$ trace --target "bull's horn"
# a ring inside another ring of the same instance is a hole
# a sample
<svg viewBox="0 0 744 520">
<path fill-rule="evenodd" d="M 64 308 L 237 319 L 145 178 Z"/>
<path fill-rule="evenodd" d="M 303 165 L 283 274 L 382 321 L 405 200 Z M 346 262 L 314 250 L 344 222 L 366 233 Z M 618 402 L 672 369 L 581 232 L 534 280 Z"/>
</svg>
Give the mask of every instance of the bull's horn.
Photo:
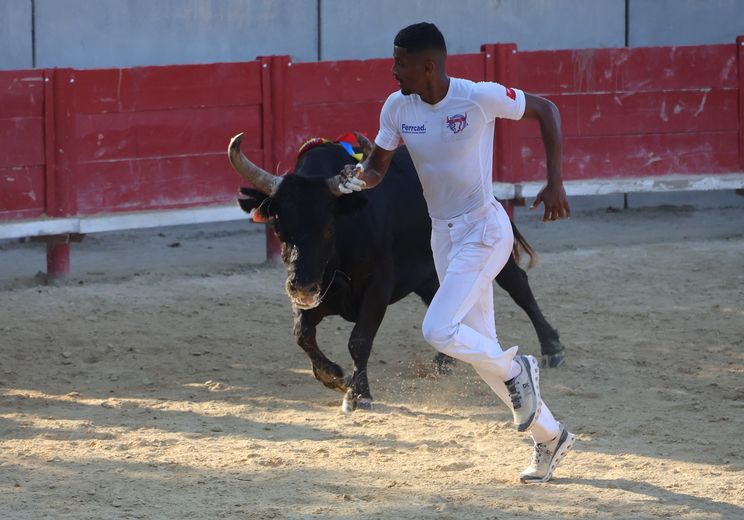
<svg viewBox="0 0 744 520">
<path fill-rule="evenodd" d="M 354 134 L 359 145 L 362 151 L 363 157 L 366 159 L 370 154 L 372 150 L 372 144 L 368 138 L 359 132 L 354 131 Z"/>
<path fill-rule="evenodd" d="M 280 177 L 275 176 L 264 170 L 252 162 L 244 155 L 240 149 L 240 145 L 244 134 L 240 133 L 232 138 L 229 144 L 228 153 L 230 163 L 238 174 L 249 182 L 259 191 L 269 196 L 273 196 L 282 180 Z"/>
</svg>

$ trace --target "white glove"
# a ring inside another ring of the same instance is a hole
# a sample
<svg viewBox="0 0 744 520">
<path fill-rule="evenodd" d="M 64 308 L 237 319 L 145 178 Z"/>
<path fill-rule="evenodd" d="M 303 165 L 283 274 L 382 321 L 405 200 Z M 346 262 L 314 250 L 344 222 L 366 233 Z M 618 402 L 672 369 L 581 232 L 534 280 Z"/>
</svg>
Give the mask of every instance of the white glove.
<svg viewBox="0 0 744 520">
<path fill-rule="evenodd" d="M 361 163 L 358 163 L 355 167 L 351 175 L 347 176 L 346 179 L 341 182 L 338 187 L 339 191 L 344 194 L 348 194 L 361 191 L 366 187 L 366 182 L 358 178 L 358 176 L 364 174 L 364 169 Z"/>
</svg>

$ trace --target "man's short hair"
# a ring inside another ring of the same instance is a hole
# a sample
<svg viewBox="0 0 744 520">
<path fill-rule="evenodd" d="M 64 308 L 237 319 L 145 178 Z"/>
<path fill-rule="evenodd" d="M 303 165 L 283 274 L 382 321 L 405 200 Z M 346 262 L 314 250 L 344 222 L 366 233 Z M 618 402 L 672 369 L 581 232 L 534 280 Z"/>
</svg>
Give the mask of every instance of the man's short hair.
<svg viewBox="0 0 744 520">
<path fill-rule="evenodd" d="M 405 49 L 409 52 L 419 52 L 433 50 L 440 51 L 445 54 L 447 52 L 445 40 L 441 32 L 433 23 L 421 22 L 406 27 L 400 30 L 396 36 L 394 41 L 394 45 Z"/>
</svg>

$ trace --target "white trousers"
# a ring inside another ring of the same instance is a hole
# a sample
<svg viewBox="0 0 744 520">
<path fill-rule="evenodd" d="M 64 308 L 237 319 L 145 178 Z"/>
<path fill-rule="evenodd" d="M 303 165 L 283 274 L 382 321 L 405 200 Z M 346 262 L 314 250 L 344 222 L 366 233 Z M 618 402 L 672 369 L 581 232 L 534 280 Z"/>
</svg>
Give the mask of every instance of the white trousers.
<svg viewBox="0 0 744 520">
<path fill-rule="evenodd" d="M 508 379 L 517 347 L 513 347 L 503 352 L 496 335 L 493 293 L 493 280 L 505 265 L 512 252 L 514 238 L 509 217 L 501 205 L 495 200 L 481 208 L 450 220 L 432 219 L 432 250 L 440 286 L 427 311 L 422 328 L 425 339 L 439 351 L 457 359 L 470 363 L 501 400 L 511 408 L 511 402 L 504 381 Z M 540 415 L 530 431 L 535 442 L 546 442 L 559 434 L 559 425 L 543 401 Z"/>
</svg>

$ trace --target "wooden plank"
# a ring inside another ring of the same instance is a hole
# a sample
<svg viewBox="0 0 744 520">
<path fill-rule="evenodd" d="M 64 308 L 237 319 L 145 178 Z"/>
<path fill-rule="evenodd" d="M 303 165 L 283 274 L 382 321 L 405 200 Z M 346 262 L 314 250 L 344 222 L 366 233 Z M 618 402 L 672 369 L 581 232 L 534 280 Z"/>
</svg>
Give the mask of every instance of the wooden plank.
<svg viewBox="0 0 744 520">
<path fill-rule="evenodd" d="M 744 171 L 744 36 L 738 36 L 736 42 L 737 50 L 738 72 L 738 97 L 739 141 L 738 145 L 739 151 L 740 168 Z"/>
<path fill-rule="evenodd" d="M 291 129 L 292 139 L 295 151 L 306 140 L 312 137 L 322 137 L 334 139 L 340 135 L 352 131 L 359 131 L 366 134 L 372 139 L 376 136 L 379 126 L 379 113 L 382 107 L 383 101 L 364 101 L 351 103 L 333 103 L 296 106 Z M 330 112 L 335 117 L 327 117 Z"/>
<path fill-rule="evenodd" d="M 610 94 L 582 95 L 578 102 L 578 135 L 607 135 L 640 134 L 729 131 L 735 131 L 738 126 L 736 115 L 737 98 L 735 90 L 709 89 L 691 91 L 640 92 L 626 95 Z"/>
<path fill-rule="evenodd" d="M 518 53 L 519 76 L 522 81 L 518 87 L 531 92 L 541 94 L 583 92 L 633 92 L 688 89 L 717 89 L 736 88 L 736 58 L 733 44 L 718 45 L 633 48 L 562 50 L 554 51 L 531 51 Z"/>
<path fill-rule="evenodd" d="M 56 105 L 55 100 L 57 87 L 56 80 L 56 72 L 54 69 L 44 70 L 44 96 L 43 108 L 44 112 L 43 129 L 44 169 L 44 185 L 45 191 L 44 206 L 44 210 L 47 215 L 54 215 L 58 213 L 56 209 L 56 198 L 57 194 L 56 183 L 56 167 L 58 151 L 57 144 L 57 124 Z"/>
<path fill-rule="evenodd" d="M 447 62 L 447 71 L 449 76 L 460 78 L 468 79 L 475 82 L 486 81 L 493 81 L 486 77 L 485 64 L 485 57 L 483 53 L 474 53 L 472 54 L 461 54 L 449 56 Z"/>
<path fill-rule="evenodd" d="M 43 113 L 43 72 L 36 70 L 15 70 L 11 71 L 0 71 L 0 118 L 10 118 L 41 117 Z"/>
<path fill-rule="evenodd" d="M 20 218 L 30 218 L 43 214 L 45 205 L 45 186 L 43 165 L 33 166 L 0 167 L 0 220 L 10 220 Z"/>
<path fill-rule="evenodd" d="M 262 167 L 266 170 L 271 171 L 275 168 L 274 159 L 274 143 L 273 120 L 271 116 L 272 98 L 271 71 L 270 73 L 271 57 L 260 57 L 261 68 L 260 72 L 261 84 L 261 131 Z"/>
<path fill-rule="evenodd" d="M 515 154 L 514 137 L 507 120 L 498 118 L 495 122 L 495 130 L 494 134 L 492 180 L 504 181 L 510 173 L 518 175 L 520 165 Z M 494 54 L 493 72 L 495 76 L 487 80 L 497 82 L 508 87 L 519 83 L 517 75 L 518 68 L 516 64 L 517 49 L 515 44 L 498 44 L 491 47 Z"/>
<path fill-rule="evenodd" d="M 260 68 L 257 62 L 223 63 L 199 65 L 159 66 L 113 69 L 76 70 L 72 78 L 75 84 L 76 105 L 79 113 L 125 112 L 174 109 L 178 108 L 232 106 L 260 104 Z"/>
<path fill-rule="evenodd" d="M 39 116 L 31 117 L 0 118 L 0 167 L 6 167 L 43 164 L 44 160 L 43 137 L 43 118 Z"/>
<path fill-rule="evenodd" d="M 78 210 L 80 215 L 108 212 L 165 209 L 223 203 L 234 199 L 242 182 L 240 177 L 233 172 L 224 152 L 197 156 L 115 161 L 107 163 L 81 163 L 76 170 L 78 195 Z M 261 150 L 245 150 L 252 159 L 261 154 Z"/>
<path fill-rule="evenodd" d="M 49 70 L 49 80 L 45 85 L 45 132 L 47 200 L 46 205 L 46 214 L 51 217 L 65 217 L 76 214 L 76 182 L 75 159 L 79 145 L 75 131 L 76 108 L 75 99 L 75 72 L 69 68 Z"/>
<path fill-rule="evenodd" d="M 730 173 L 740 171 L 737 146 L 738 132 L 729 131 L 694 134 L 667 134 L 581 137 L 563 139 L 564 160 L 563 164 L 564 178 L 568 180 L 629 176 L 707 173 Z M 517 145 L 522 170 L 499 180 L 510 182 L 541 180 L 545 178 L 545 153 L 540 138 L 521 139 Z"/>
<path fill-rule="evenodd" d="M 43 73 L 39 71 L 0 71 L 0 168 L 43 164 L 44 160 L 42 136 L 43 115 Z M 0 192 L 5 188 L 0 183 Z"/>
<path fill-rule="evenodd" d="M 370 101 L 383 101 L 393 92 L 399 88 L 391 75 L 392 59 L 374 59 L 370 60 L 337 61 L 310 63 L 293 63 L 292 67 L 291 80 L 295 85 L 294 102 L 299 105 Z"/>
<path fill-rule="evenodd" d="M 738 94 L 737 90 L 706 90 L 595 94 L 568 94 L 549 97 L 560 108 L 563 137 L 641 134 L 730 131 L 736 131 L 739 125 L 737 112 Z M 519 123 L 507 126 L 522 137 L 539 137 L 539 125 Z"/>
<path fill-rule="evenodd" d="M 92 114 L 77 115 L 75 131 L 77 135 L 75 160 L 79 162 L 90 162 L 181 155 L 194 155 L 226 151 L 229 138 L 242 131 L 246 134 L 242 145 L 247 149 L 260 147 L 261 135 L 260 106 L 196 108 L 184 108 L 175 110 Z"/>
</svg>

